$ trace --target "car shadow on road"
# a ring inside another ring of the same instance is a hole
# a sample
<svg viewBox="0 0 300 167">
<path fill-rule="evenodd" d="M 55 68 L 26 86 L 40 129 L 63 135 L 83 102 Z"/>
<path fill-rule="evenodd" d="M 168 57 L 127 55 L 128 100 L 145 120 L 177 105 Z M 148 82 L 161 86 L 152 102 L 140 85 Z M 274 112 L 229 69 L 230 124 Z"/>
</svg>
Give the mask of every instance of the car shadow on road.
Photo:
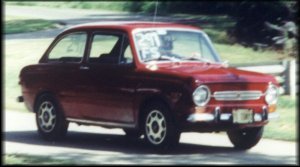
<svg viewBox="0 0 300 167">
<path fill-rule="evenodd" d="M 179 154 L 188 154 L 203 153 L 207 154 L 216 153 L 240 152 L 232 147 L 213 146 L 197 145 L 198 144 L 181 143 L 175 148 L 168 151 L 158 151 L 147 145 L 142 138 L 138 139 L 126 137 L 125 135 L 117 134 L 85 133 L 87 132 L 73 132 L 75 131 L 68 132 L 67 136 L 62 140 L 53 142 L 44 140 L 38 135 L 36 131 L 10 131 L 4 133 L 4 140 L 10 142 L 14 142 L 27 144 L 47 146 L 63 147 L 68 148 L 76 148 L 80 149 L 93 150 L 110 151 L 127 153 L 132 154 L 144 154 L 155 153 L 172 154 L 170 155 Z"/>
<path fill-rule="evenodd" d="M 95 151 L 97 152 L 87 152 L 83 153 L 70 150 L 61 150 L 57 153 L 51 154 L 51 157 L 60 157 L 70 161 L 70 162 L 78 164 L 106 164 L 119 163 L 142 164 L 208 164 L 206 163 L 215 164 L 223 163 L 234 164 L 296 164 L 295 156 L 279 156 L 264 154 L 256 152 L 248 152 L 236 150 L 232 147 L 196 145 L 198 144 L 179 143 L 179 146 L 169 151 L 159 152 L 146 145 L 142 139 L 131 139 L 124 136 L 126 135 L 116 134 L 88 133 L 70 131 L 64 140 L 55 142 L 46 141 L 40 138 L 36 131 L 9 131 L 4 133 L 4 141 L 9 142 L 14 142 L 24 144 L 29 144 L 37 146 L 49 146 L 65 148 L 82 149 L 82 151 Z M 103 154 L 98 154 L 97 151 L 102 151 L 106 152 Z"/>
</svg>

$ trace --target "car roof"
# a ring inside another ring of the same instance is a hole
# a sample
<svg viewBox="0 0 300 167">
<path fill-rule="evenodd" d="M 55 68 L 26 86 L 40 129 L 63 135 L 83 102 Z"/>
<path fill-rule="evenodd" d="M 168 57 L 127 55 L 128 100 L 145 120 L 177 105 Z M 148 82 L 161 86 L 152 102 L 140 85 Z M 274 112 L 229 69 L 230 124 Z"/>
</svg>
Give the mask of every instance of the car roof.
<svg viewBox="0 0 300 167">
<path fill-rule="evenodd" d="M 139 28 L 168 28 L 184 28 L 200 30 L 198 29 L 200 28 L 192 26 L 170 22 L 160 22 L 140 21 L 111 21 L 109 22 L 94 22 L 76 25 L 67 29 L 68 30 L 88 29 L 102 28 L 105 29 L 112 29 L 131 30 Z"/>
</svg>

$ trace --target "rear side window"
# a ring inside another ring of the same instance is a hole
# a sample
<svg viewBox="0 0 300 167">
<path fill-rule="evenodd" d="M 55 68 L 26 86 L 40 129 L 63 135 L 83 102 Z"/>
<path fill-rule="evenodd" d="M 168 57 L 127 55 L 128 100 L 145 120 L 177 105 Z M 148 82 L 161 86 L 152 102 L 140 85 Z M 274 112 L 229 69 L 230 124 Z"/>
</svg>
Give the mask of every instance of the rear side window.
<svg viewBox="0 0 300 167">
<path fill-rule="evenodd" d="M 48 56 L 48 60 L 50 61 L 69 62 L 79 62 L 82 60 L 84 53 L 87 38 L 87 34 L 82 32 L 78 33 L 75 33 L 67 35 L 60 39 L 55 45 L 50 52 Z"/>
<path fill-rule="evenodd" d="M 112 50 L 118 41 L 120 37 L 115 35 L 106 35 L 98 34 L 94 36 L 91 49 L 90 58 L 96 58 L 100 57 L 105 54 L 109 54 Z M 116 56 L 118 56 L 117 54 Z"/>
<path fill-rule="evenodd" d="M 89 58 L 89 62 L 94 63 L 117 64 L 119 61 L 121 48 L 122 46 L 122 35 L 110 34 L 95 34 L 93 37 L 90 54 Z"/>
<path fill-rule="evenodd" d="M 128 64 L 132 63 L 133 60 L 130 47 L 128 38 L 125 34 L 121 33 L 96 32 L 93 36 L 90 52 L 89 59 L 88 61 L 91 63 L 110 64 Z"/>
</svg>

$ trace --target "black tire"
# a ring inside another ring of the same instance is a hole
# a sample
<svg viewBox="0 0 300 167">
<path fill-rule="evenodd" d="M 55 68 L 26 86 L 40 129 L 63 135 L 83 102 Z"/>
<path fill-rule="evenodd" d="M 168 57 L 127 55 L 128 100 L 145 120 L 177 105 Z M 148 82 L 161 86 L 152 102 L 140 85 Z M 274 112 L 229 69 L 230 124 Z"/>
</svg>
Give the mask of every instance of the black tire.
<svg viewBox="0 0 300 167">
<path fill-rule="evenodd" d="M 245 150 L 249 149 L 256 145 L 260 140 L 262 138 L 263 132 L 263 127 L 255 127 L 251 128 L 248 128 L 236 130 L 232 130 L 227 132 L 227 134 L 231 142 L 235 147 L 236 149 Z"/>
<path fill-rule="evenodd" d="M 142 134 L 139 130 L 131 129 L 123 129 L 124 133 L 125 131 L 126 137 L 133 138 L 139 138 Z"/>
<path fill-rule="evenodd" d="M 35 110 L 36 114 L 36 123 L 38 128 L 38 132 L 41 137 L 47 140 L 52 140 L 50 141 L 62 139 L 66 135 L 69 123 L 66 120 L 62 111 L 58 106 L 58 104 L 54 98 L 46 94 L 39 97 Z"/>
<path fill-rule="evenodd" d="M 176 126 L 175 122 L 167 106 L 161 103 L 155 102 L 157 103 L 152 103 L 148 105 L 144 108 L 144 111 L 142 125 L 144 136 L 145 141 L 150 145 L 156 149 L 163 150 L 168 150 L 172 147 L 177 145 L 179 142 L 180 136 L 180 132 Z M 161 136 L 156 138 L 155 136 Z M 157 120 L 156 118 L 157 115 Z"/>
</svg>

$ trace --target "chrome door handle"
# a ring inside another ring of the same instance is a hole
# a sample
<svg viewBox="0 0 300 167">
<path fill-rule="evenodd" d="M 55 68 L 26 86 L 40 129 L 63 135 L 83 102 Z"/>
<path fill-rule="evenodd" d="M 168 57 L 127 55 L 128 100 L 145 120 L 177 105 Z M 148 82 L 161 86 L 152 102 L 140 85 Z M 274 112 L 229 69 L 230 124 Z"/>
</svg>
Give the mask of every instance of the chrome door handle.
<svg viewBox="0 0 300 167">
<path fill-rule="evenodd" d="M 89 67 L 87 66 L 80 66 L 80 70 L 89 70 Z"/>
</svg>

